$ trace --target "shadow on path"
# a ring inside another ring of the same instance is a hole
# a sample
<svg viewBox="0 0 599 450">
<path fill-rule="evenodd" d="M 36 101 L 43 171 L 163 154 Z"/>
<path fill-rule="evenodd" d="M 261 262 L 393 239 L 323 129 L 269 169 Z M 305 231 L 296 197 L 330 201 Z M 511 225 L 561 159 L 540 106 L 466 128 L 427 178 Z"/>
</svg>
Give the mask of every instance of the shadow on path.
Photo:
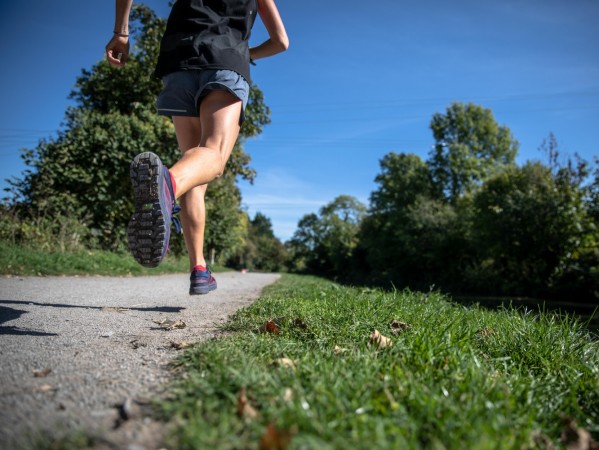
<svg viewBox="0 0 599 450">
<path fill-rule="evenodd" d="M 96 310 L 101 310 L 104 308 L 114 308 L 114 306 L 108 306 L 104 307 L 94 306 L 72 305 L 57 303 L 43 303 L 31 301 L 11 300 L 0 300 L 0 335 L 15 335 L 38 336 L 57 336 L 59 334 L 33 330 L 16 326 L 1 326 L 6 322 L 18 319 L 24 314 L 29 313 L 27 311 L 11 308 L 3 305 L 30 305 L 54 308 L 76 308 Z M 132 307 L 122 307 L 128 310 L 147 312 L 174 313 L 178 313 L 185 309 L 184 307 L 172 307 L 166 306 L 146 307 L 134 306 Z"/>
<path fill-rule="evenodd" d="M 29 330 L 29 329 L 13 326 L 0 326 L 0 335 L 17 335 L 40 336 L 57 336 L 57 333 L 48 333 L 41 331 Z M 17 319 L 23 314 L 27 314 L 27 311 L 19 310 L 11 308 L 0 306 L 0 325 L 7 322 Z"/>
<path fill-rule="evenodd" d="M 75 305 L 56 303 L 43 303 L 31 301 L 11 300 L 0 300 L 0 305 L 31 305 L 58 308 L 69 308 L 92 309 L 101 310 L 104 308 L 119 307 L 117 306 L 108 306 L 110 305 L 102 306 Z M 130 307 L 122 306 L 128 310 L 147 312 L 177 313 L 178 313 L 187 308 L 183 307 L 170 307 L 166 306 L 146 307 L 142 307 L 136 306 Z M 27 311 L 21 311 L 21 313 L 25 313 Z"/>
</svg>

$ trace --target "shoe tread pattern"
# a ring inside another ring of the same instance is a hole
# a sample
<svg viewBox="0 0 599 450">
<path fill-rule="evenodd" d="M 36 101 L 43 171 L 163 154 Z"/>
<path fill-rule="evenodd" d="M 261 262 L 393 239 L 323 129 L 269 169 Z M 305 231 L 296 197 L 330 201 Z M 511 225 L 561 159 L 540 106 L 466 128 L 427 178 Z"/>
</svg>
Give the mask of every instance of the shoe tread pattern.
<svg viewBox="0 0 599 450">
<path fill-rule="evenodd" d="M 156 267 L 161 262 L 166 233 L 166 228 L 158 197 L 159 181 L 161 174 L 161 162 L 155 154 L 147 152 L 136 156 L 131 165 L 130 172 L 134 194 L 134 212 L 128 226 L 128 238 L 129 248 L 136 261 L 145 267 Z"/>
</svg>

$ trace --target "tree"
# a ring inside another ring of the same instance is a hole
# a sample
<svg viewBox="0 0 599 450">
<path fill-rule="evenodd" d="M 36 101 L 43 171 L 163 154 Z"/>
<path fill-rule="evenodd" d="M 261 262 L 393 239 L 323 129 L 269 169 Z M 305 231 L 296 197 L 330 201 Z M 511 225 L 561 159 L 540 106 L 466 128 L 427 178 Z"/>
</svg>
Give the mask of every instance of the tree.
<svg viewBox="0 0 599 450">
<path fill-rule="evenodd" d="M 179 158 L 179 151 L 171 119 L 157 115 L 153 106 L 156 95 L 160 92 L 161 82 L 151 76 L 165 22 L 145 5 L 135 5 L 132 12 L 132 35 L 134 42 L 127 66 L 116 70 L 103 60 L 89 70 L 83 70 L 70 96 L 77 105 L 66 110 L 64 127 L 55 139 L 42 140 L 35 149 L 25 151 L 23 155 L 26 164 L 33 169 L 26 171 L 22 179 L 12 182 L 12 191 L 21 211 L 52 216 L 76 216 L 90 229 L 90 245 L 92 236 L 104 249 L 124 249 L 125 230 L 132 208 L 132 196 L 128 173 L 130 160 L 139 152 L 152 151 L 158 154 L 167 166 L 171 165 Z M 230 245 L 238 245 L 240 233 L 232 224 L 240 217 L 240 196 L 234 182 L 238 176 L 252 181 L 255 173 L 249 166 L 250 159 L 241 146 L 243 140 L 260 133 L 263 126 L 269 123 L 269 111 L 258 88 L 252 87 L 244 124 L 226 171 L 231 177 L 213 184 L 207 193 L 210 229 L 207 233 L 207 245 L 221 253 Z M 176 239 L 171 248 L 181 248 Z M 218 229 L 219 237 L 211 234 Z"/>
<path fill-rule="evenodd" d="M 358 234 L 362 220 L 366 212 L 366 206 L 353 197 L 342 195 L 320 209 L 319 216 L 312 214 L 305 215 L 298 223 L 298 227 L 288 245 L 290 252 L 290 259 L 294 262 L 296 270 L 304 270 L 325 276 L 346 278 L 351 267 L 353 253 L 358 243 Z"/>
<path fill-rule="evenodd" d="M 284 246 L 281 242 L 274 234 L 271 221 L 268 217 L 258 211 L 253 219 L 249 223 L 248 235 L 243 250 L 229 264 L 242 268 L 270 272 L 277 272 L 284 269 L 287 258 L 287 254 Z"/>
<path fill-rule="evenodd" d="M 454 103 L 447 108 L 445 115 L 438 113 L 433 116 L 430 126 L 435 140 L 435 145 L 428 161 L 436 187 L 450 202 L 455 202 L 459 196 L 481 184 L 484 180 L 514 163 L 518 148 L 518 144 L 507 127 L 498 125 L 493 116 L 491 110 L 472 104 Z"/>
<path fill-rule="evenodd" d="M 368 263 L 371 271 L 370 279 L 385 284 L 391 282 L 397 287 L 405 287 L 428 289 L 432 284 L 451 283 L 468 247 L 464 242 L 463 224 L 460 218 L 460 205 L 449 205 L 439 194 L 435 187 L 429 166 L 416 155 L 389 153 L 380 162 L 381 172 L 375 179 L 379 187 L 371 194 L 369 215 L 363 221 L 360 236 L 359 252 Z"/>
<path fill-rule="evenodd" d="M 475 198 L 475 230 L 482 254 L 481 263 L 487 273 L 485 277 L 480 277 L 487 289 L 491 288 L 494 293 L 529 295 L 547 295 L 577 263 L 588 244 L 589 217 L 584 205 L 581 190 L 567 182 L 557 174 L 552 174 L 552 169 L 538 162 L 530 162 L 519 168 L 513 167 L 487 181 Z"/>
<path fill-rule="evenodd" d="M 400 214 L 404 209 L 415 202 L 418 197 L 423 196 L 433 198 L 435 195 L 434 186 L 430 169 L 417 155 L 391 152 L 383 157 L 380 162 L 381 172 L 375 177 L 375 182 L 379 184 L 379 188 L 370 195 L 371 210 L 379 214 Z"/>
</svg>

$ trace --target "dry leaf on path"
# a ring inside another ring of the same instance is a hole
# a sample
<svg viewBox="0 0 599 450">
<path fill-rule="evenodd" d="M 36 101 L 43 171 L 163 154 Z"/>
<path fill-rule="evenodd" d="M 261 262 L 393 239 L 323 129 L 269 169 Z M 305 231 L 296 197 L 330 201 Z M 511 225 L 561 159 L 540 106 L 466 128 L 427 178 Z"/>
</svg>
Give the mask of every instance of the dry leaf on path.
<svg viewBox="0 0 599 450">
<path fill-rule="evenodd" d="M 382 348 L 389 347 L 393 345 L 393 343 L 391 339 L 382 335 L 379 331 L 375 329 L 371 335 L 370 334 L 369 344 L 377 348 L 377 349 Z"/>
<path fill-rule="evenodd" d="M 147 343 L 145 342 L 143 342 L 137 339 L 132 339 L 134 340 L 130 341 L 131 346 L 133 349 L 137 349 L 141 347 L 147 347 Z"/>
<path fill-rule="evenodd" d="M 43 378 L 50 374 L 52 371 L 52 369 L 50 368 L 44 368 L 46 369 L 36 370 L 32 370 L 34 377 L 39 378 Z"/>
<path fill-rule="evenodd" d="M 270 320 L 263 324 L 260 328 L 260 332 L 267 333 L 278 334 L 276 335 L 280 334 L 280 329 L 274 321 Z"/>
<path fill-rule="evenodd" d="M 192 345 L 192 344 L 185 341 L 177 342 L 171 341 L 171 346 L 176 349 L 178 350 L 186 348 Z"/>
<path fill-rule="evenodd" d="M 245 419 L 249 421 L 254 419 L 258 416 L 258 412 L 249 402 L 247 396 L 246 387 L 242 387 L 238 394 L 237 411 L 238 416 Z"/>
<path fill-rule="evenodd" d="M 57 389 L 52 386 L 48 384 L 42 384 L 42 385 L 38 387 L 37 391 L 44 393 L 47 393 L 55 391 Z"/>
<path fill-rule="evenodd" d="M 283 450 L 288 447 L 294 434 L 298 433 L 295 426 L 290 429 L 284 430 L 278 428 L 271 422 L 267 427 L 260 441 L 260 450 Z"/>
<path fill-rule="evenodd" d="M 181 320 L 177 320 L 164 319 L 156 321 L 152 321 L 157 324 L 163 329 L 169 331 L 175 329 L 181 329 L 186 327 L 186 323 Z"/>
</svg>

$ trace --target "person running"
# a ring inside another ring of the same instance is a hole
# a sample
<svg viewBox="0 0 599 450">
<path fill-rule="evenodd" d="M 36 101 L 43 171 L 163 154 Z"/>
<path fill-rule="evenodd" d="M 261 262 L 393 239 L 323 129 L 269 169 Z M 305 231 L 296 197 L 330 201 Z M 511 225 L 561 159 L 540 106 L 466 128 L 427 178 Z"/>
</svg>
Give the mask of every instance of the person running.
<svg viewBox="0 0 599 450">
<path fill-rule="evenodd" d="M 204 255 L 204 234 L 206 215 L 204 200 L 208 184 L 223 173 L 244 120 L 244 111 L 248 101 L 251 80 L 250 65 L 253 61 L 285 51 L 289 45 L 289 39 L 274 0 L 177 0 L 172 7 L 162 39 L 155 74 L 163 80 L 163 89 L 156 101 L 158 113 L 172 117 L 179 148 L 182 154 L 180 160 L 169 169 L 164 166 L 158 156 L 150 152 L 140 153 L 131 162 L 130 173 L 134 194 L 134 211 L 127 230 L 129 248 L 135 259 L 144 267 L 156 267 L 163 259 L 168 248 L 172 220 L 178 227 L 178 220 L 173 217 L 180 210 L 183 233 L 190 262 L 190 294 L 205 294 L 217 288 L 217 283 L 207 267 Z M 133 0 L 116 0 L 116 9 L 114 35 L 106 46 L 106 57 L 111 66 L 122 67 L 126 64 L 129 52 L 129 16 Z M 266 41 L 250 49 L 248 42 L 257 14 L 261 18 L 269 37 Z"/>
</svg>

